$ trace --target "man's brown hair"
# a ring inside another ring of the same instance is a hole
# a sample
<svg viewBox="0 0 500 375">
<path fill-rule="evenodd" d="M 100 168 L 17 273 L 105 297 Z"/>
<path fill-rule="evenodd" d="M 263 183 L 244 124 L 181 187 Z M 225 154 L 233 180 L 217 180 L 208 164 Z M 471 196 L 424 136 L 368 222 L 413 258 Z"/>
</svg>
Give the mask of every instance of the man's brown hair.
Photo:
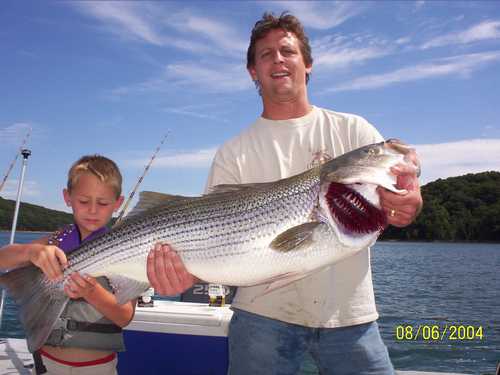
<svg viewBox="0 0 500 375">
<path fill-rule="evenodd" d="M 117 199 L 121 195 L 122 187 L 122 176 L 116 163 L 109 159 L 100 155 L 86 155 L 77 160 L 71 167 L 68 173 L 67 189 L 70 193 L 75 185 L 76 185 L 80 176 L 85 173 L 91 173 L 97 177 L 100 181 L 109 185 L 114 191 Z"/>
<path fill-rule="evenodd" d="M 256 42 L 266 36 L 272 29 L 281 29 L 293 33 L 299 41 L 300 48 L 304 61 L 306 67 L 310 67 L 313 62 L 309 40 L 305 33 L 302 25 L 296 17 L 284 11 L 279 17 L 270 12 L 266 12 L 259 21 L 256 22 L 252 30 L 250 42 L 247 52 L 247 69 L 254 66 L 255 64 Z M 309 74 L 306 72 L 306 83 L 309 79 Z"/>
</svg>

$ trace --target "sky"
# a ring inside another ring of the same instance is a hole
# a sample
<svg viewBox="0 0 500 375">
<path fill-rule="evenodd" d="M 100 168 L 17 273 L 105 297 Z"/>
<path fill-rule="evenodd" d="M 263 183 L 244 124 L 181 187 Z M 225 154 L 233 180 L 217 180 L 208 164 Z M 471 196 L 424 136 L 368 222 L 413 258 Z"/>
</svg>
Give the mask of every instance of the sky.
<svg viewBox="0 0 500 375">
<path fill-rule="evenodd" d="M 29 1 L 1 0 L 0 8 L 0 182 L 5 176 L 27 133 L 31 132 L 26 145 L 33 153 L 27 160 L 22 201 L 67 211 L 62 198 L 69 166 L 82 155 L 98 153 L 117 161 L 124 176 L 124 192 L 127 197 L 164 136 L 168 135 L 139 189 L 186 195 L 198 195 L 203 192 L 210 163 L 217 148 L 227 140 L 237 135 L 261 114 L 261 100 L 246 70 L 246 52 L 252 27 L 265 11 L 280 13 L 286 10 L 299 17 L 310 39 L 314 61 L 312 76 L 308 86 L 310 103 L 336 111 L 354 113 L 367 119 L 387 138 L 398 138 L 415 147 L 422 164 L 422 185 L 440 178 L 500 169 L 500 3 L 493 1 L 401 1 L 304 2 L 296 1 L 192 1 L 111 1 Z M 21 172 L 22 158 L 18 158 L 0 195 L 4 198 L 15 199 Z"/>
</svg>

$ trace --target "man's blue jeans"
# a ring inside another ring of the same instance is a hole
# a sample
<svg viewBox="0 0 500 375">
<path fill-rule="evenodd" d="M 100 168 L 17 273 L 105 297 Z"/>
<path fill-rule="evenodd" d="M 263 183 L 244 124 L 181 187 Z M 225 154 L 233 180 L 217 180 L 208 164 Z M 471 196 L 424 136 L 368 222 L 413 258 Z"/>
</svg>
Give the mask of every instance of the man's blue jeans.
<svg viewBox="0 0 500 375">
<path fill-rule="evenodd" d="M 386 347 L 381 339 L 377 323 L 373 322 L 354 326 L 338 328 L 312 328 L 291 324 L 268 318 L 240 310 L 235 309 L 229 328 L 229 375 L 294 375 L 298 373 L 307 352 L 314 358 L 320 374 L 343 375 L 393 375 L 394 371 Z"/>
</svg>

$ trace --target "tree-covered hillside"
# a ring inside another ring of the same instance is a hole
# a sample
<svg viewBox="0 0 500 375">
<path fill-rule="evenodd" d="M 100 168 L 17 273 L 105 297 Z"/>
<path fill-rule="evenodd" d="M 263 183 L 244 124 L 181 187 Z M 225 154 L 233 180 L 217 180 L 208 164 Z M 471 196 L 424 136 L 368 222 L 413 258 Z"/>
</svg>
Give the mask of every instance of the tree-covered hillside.
<svg viewBox="0 0 500 375">
<path fill-rule="evenodd" d="M 500 241 L 500 172 L 485 172 L 484 173 L 472 174 L 444 179 L 439 179 L 422 187 L 422 193 L 424 201 L 424 206 L 422 212 L 415 223 L 403 229 L 389 227 L 383 235 L 382 239 L 461 241 Z"/>
<path fill-rule="evenodd" d="M 71 214 L 27 203 L 21 203 L 18 217 L 17 230 L 26 231 L 52 231 L 58 229 L 64 224 L 71 223 L 72 221 L 72 216 Z M 11 230 L 12 223 L 15 205 L 15 201 L 11 200 L 7 200 L 0 197 L 0 230 Z"/>
</svg>

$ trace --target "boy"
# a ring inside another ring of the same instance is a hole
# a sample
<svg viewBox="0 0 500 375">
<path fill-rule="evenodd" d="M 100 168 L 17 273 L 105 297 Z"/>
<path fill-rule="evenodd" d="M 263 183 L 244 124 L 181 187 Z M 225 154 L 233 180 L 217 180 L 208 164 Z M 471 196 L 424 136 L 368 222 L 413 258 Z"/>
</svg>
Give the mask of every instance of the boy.
<svg viewBox="0 0 500 375">
<path fill-rule="evenodd" d="M 135 300 L 122 305 L 118 304 L 105 277 L 94 278 L 89 276 L 72 273 L 65 287 L 65 291 L 71 299 L 61 316 L 60 321 L 51 333 L 44 346 L 34 355 L 37 373 L 54 374 L 116 374 L 116 352 L 125 350 L 121 328 L 127 325 L 132 318 L 135 310 Z M 65 254 L 77 248 L 82 242 L 90 240 L 107 231 L 106 227 L 112 215 L 122 204 L 121 187 L 122 178 L 118 168 L 114 162 L 102 156 L 93 155 L 83 157 L 73 164 L 68 174 L 67 188 L 63 192 L 65 202 L 73 211 L 74 223 L 51 235 L 29 244 L 18 245 L 10 245 L 0 249 L 0 267 L 10 268 L 30 261 L 39 267 L 51 279 L 62 278 L 62 270 L 67 263 Z"/>
</svg>

